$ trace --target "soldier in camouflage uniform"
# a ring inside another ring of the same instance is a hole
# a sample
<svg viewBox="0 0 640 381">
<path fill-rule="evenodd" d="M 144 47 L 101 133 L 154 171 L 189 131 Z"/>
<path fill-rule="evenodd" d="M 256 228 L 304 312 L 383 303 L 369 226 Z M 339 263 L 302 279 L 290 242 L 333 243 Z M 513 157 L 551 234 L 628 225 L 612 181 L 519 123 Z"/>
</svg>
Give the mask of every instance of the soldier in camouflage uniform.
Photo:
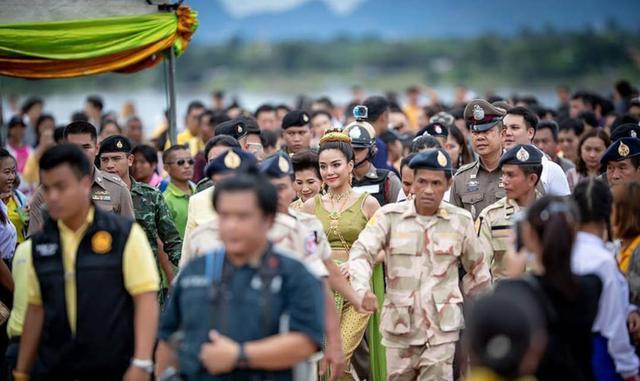
<svg viewBox="0 0 640 381">
<path fill-rule="evenodd" d="M 385 250 L 386 276 L 386 289 L 380 327 L 382 342 L 386 349 L 388 379 L 392 381 L 405 380 L 452 380 L 455 345 L 464 326 L 462 311 L 463 295 L 472 296 L 491 286 L 490 273 L 479 247 L 470 212 L 441 201 L 451 181 L 452 164 L 448 155 L 443 149 L 432 149 L 418 154 L 408 163 L 415 175 L 413 187 L 415 199 L 383 206 L 372 218 L 351 249 L 349 267 L 353 286 L 358 293 L 371 296 L 370 281 L 373 266 L 380 250 Z M 462 293 L 459 284 L 459 265 L 460 261 L 466 272 L 462 280 Z"/>
<path fill-rule="evenodd" d="M 158 270 L 161 275 L 161 286 L 159 292 L 159 301 L 164 304 L 168 291 L 169 283 L 166 272 L 173 276 L 174 269 L 178 266 L 182 246 L 182 242 L 167 205 L 161 192 L 157 189 L 146 184 L 135 181 L 129 174 L 129 168 L 133 162 L 133 158 L 130 141 L 125 136 L 115 135 L 102 140 L 98 156 L 102 170 L 119 176 L 130 189 L 136 220 L 143 228 L 156 259 Z M 171 264 L 170 268 L 162 268 L 160 255 L 166 255 Z M 157 238 L 163 243 L 163 253 L 159 253 Z"/>
<path fill-rule="evenodd" d="M 508 247 L 513 215 L 531 205 L 539 194 L 536 190 L 542 170 L 542 157 L 543 153 L 531 145 L 517 145 L 504 153 L 500 160 L 499 167 L 503 174 L 503 182 L 506 196 L 483 210 L 476 221 L 476 225 L 482 249 L 485 254 L 485 259 L 490 268 L 493 281 L 508 277 L 504 260 L 504 255 Z"/>
</svg>

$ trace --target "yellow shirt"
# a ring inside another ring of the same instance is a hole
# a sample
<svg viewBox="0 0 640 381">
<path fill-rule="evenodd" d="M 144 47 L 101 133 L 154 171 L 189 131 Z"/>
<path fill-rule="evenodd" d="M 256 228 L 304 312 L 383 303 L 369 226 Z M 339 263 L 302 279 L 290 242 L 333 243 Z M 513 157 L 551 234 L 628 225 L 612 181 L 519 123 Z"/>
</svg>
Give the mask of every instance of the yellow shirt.
<svg viewBox="0 0 640 381">
<path fill-rule="evenodd" d="M 24 234 L 24 224 L 20 216 L 19 207 L 16 201 L 14 196 L 11 196 L 6 204 L 8 213 L 8 217 L 11 222 L 14 226 L 16 230 L 17 236 L 17 242 L 18 244 L 22 243 L 25 239 Z"/>
<path fill-rule="evenodd" d="M 22 335 L 24 319 L 27 307 L 28 298 L 27 291 L 27 275 L 29 266 L 31 266 L 31 240 L 28 240 L 19 245 L 14 255 L 12 262 L 12 275 L 14 283 L 13 304 L 10 317 L 8 322 L 7 331 L 10 338 L 18 337 Z"/>
<path fill-rule="evenodd" d="M 416 130 L 420 128 L 418 121 L 419 114 L 420 110 L 419 106 L 406 105 L 403 111 L 406 115 L 409 122 L 409 126 L 411 130 Z"/>
<path fill-rule="evenodd" d="M 23 172 L 22 178 L 28 183 L 33 184 L 39 184 L 39 157 L 36 157 L 35 153 L 32 153 L 27 159 Z"/>
<path fill-rule="evenodd" d="M 189 146 L 191 155 L 195 157 L 198 153 L 204 150 L 204 144 L 201 138 L 197 136 L 193 136 L 188 129 L 176 135 L 177 144 L 182 145 L 186 144 Z M 168 139 L 165 145 L 165 150 L 169 148 L 170 143 Z"/>
<path fill-rule="evenodd" d="M 123 258 L 123 269 L 124 285 L 127 291 L 133 296 L 148 292 L 158 292 L 160 281 L 155 262 L 154 257 L 144 232 L 138 224 L 134 223 L 132 227 L 124 249 Z M 95 209 L 91 208 L 88 214 L 86 223 L 75 232 L 59 221 L 58 222 L 65 275 L 74 273 L 75 267 L 76 252 L 87 228 L 93 221 Z M 76 276 L 65 276 L 65 297 L 68 317 L 72 332 L 76 331 Z M 27 284 L 29 304 L 42 305 L 42 300 L 40 287 L 32 262 L 28 266 L 28 275 Z"/>
</svg>

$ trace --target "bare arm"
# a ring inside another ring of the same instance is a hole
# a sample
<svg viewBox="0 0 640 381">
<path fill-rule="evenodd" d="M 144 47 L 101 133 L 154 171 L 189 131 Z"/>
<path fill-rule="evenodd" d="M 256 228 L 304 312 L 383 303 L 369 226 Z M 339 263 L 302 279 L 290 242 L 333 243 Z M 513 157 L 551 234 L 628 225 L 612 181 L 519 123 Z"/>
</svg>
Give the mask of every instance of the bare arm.
<svg viewBox="0 0 640 381">
<path fill-rule="evenodd" d="M 156 294 L 156 292 L 147 292 L 133 296 L 134 308 L 134 319 L 135 341 L 134 357 L 140 359 L 151 359 L 152 357 L 154 343 L 158 325 L 159 309 Z"/>
<path fill-rule="evenodd" d="M 36 358 L 37 350 L 39 344 L 44 318 L 44 308 L 40 305 L 29 304 L 26 312 L 22 336 L 21 337 L 20 346 L 16 369 L 17 372 L 30 373 Z"/>
<path fill-rule="evenodd" d="M 14 289 L 14 284 L 12 274 L 4 260 L 0 260 L 0 284 L 8 290 L 11 291 L 15 290 Z"/>
<path fill-rule="evenodd" d="M 335 291 L 339 293 L 348 301 L 355 307 L 358 309 L 361 303 L 360 298 L 343 275 L 338 266 L 331 260 L 324 261 L 329 273 L 328 281 L 331 288 Z"/>
<path fill-rule="evenodd" d="M 170 344 L 166 342 L 161 340 L 158 344 L 155 355 L 155 371 L 156 379 L 160 377 L 168 368 L 172 367 L 175 369 L 179 369 L 179 365 L 177 357 L 174 348 Z"/>
<path fill-rule="evenodd" d="M 365 200 L 363 204 L 362 209 L 364 214 L 367 219 L 371 219 L 371 218 L 380 207 L 380 205 L 378 202 L 374 197 L 369 195 Z"/>
<path fill-rule="evenodd" d="M 328 363 L 331 369 L 332 380 L 343 373 L 345 364 L 344 354 L 342 350 L 342 345 L 339 328 L 339 322 L 333 295 L 326 281 L 324 282 L 325 294 L 325 325 L 326 345 L 323 363 Z M 326 369 L 323 364 L 320 369 L 320 374 L 326 374 Z"/>
</svg>

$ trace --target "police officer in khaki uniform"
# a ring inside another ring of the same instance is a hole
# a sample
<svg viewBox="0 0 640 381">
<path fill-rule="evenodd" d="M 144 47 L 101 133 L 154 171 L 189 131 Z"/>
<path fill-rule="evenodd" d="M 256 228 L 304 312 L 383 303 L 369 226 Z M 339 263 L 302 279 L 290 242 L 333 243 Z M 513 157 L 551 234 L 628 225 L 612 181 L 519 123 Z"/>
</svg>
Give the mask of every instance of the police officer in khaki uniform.
<svg viewBox="0 0 640 381">
<path fill-rule="evenodd" d="M 471 130 L 473 150 L 478 154 L 479 159 L 460 168 L 457 172 L 450 191 L 450 202 L 471 212 L 475 219 L 484 208 L 505 196 L 504 189 L 500 180 L 502 174 L 497 165 L 502 154 L 501 138 L 500 131 L 502 118 L 506 114 L 505 110 L 494 106 L 482 99 L 477 99 L 470 102 L 465 108 L 464 117 Z"/>
<path fill-rule="evenodd" d="M 128 189 L 125 183 L 121 180 L 119 176 L 106 173 L 101 171 L 93 165 L 91 167 L 91 176 L 93 180 L 91 191 L 91 199 L 95 205 L 103 210 L 112 212 L 133 219 L 135 219 L 132 200 Z M 70 124 L 64 129 L 64 138 L 69 143 L 77 145 L 82 149 L 91 163 L 95 163 L 95 158 L 99 149 L 97 142 L 97 133 L 95 127 L 91 124 L 87 122 L 77 121 Z M 44 220 L 42 213 L 46 208 L 42 190 L 40 186 L 31 201 L 30 206 L 30 221 L 28 233 L 30 235 L 41 229 Z"/>
<path fill-rule="evenodd" d="M 486 260 L 491 270 L 493 281 L 508 277 L 503 259 L 509 244 L 509 240 L 514 214 L 525 209 L 532 204 L 540 193 L 536 192 L 536 187 L 539 182 L 542 171 L 542 157 L 543 153 L 531 145 L 523 145 L 519 144 L 506 151 L 499 163 L 503 176 L 503 180 L 506 196 L 485 208 L 480 214 L 476 222 L 479 237 Z"/>
<path fill-rule="evenodd" d="M 387 374 L 389 380 L 453 380 L 453 362 L 456 342 L 464 325 L 462 312 L 463 294 L 471 296 L 491 287 L 490 273 L 478 244 L 472 218 L 469 212 L 443 201 L 444 194 L 451 182 L 452 163 L 448 154 L 443 149 L 432 149 L 418 154 L 408 163 L 415 175 L 414 189 L 416 198 L 399 203 L 388 204 L 377 211 L 352 247 L 350 254 L 349 267 L 353 286 L 358 293 L 371 297 L 370 282 L 373 266 L 380 250 L 385 249 L 386 289 L 380 327 L 387 356 Z M 460 290 L 459 265 L 460 261 L 466 272 Z"/>
</svg>

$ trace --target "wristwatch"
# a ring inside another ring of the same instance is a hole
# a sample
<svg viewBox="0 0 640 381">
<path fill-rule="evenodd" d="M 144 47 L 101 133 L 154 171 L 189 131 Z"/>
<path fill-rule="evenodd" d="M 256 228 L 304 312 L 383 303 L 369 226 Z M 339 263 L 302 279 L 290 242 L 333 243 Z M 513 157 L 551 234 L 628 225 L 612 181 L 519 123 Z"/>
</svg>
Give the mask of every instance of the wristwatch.
<svg viewBox="0 0 640 381">
<path fill-rule="evenodd" d="M 139 368 L 149 374 L 152 374 L 154 370 L 154 364 L 152 360 L 145 360 L 134 358 L 133 358 L 131 362 L 131 365 L 137 368 Z"/>
<path fill-rule="evenodd" d="M 249 368 L 249 360 L 246 353 L 244 344 L 240 342 L 239 346 L 239 350 L 238 357 L 236 363 L 236 369 L 240 370 L 244 370 Z"/>
</svg>

